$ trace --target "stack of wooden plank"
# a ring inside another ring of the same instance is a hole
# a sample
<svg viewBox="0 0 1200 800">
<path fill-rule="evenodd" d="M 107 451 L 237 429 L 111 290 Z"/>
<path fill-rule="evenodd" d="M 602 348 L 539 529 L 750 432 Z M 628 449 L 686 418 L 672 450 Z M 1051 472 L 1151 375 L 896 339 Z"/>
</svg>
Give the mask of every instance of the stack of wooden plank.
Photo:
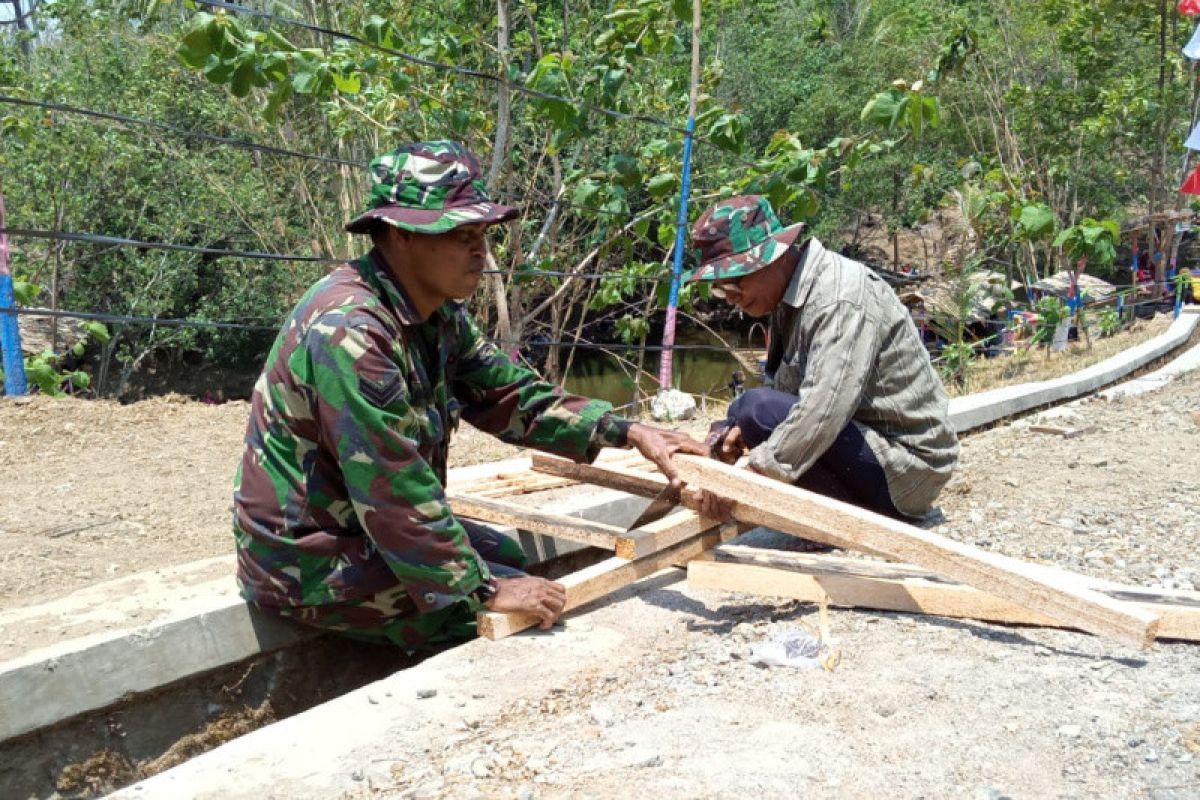
<svg viewBox="0 0 1200 800">
<path fill-rule="evenodd" d="M 1069 627 L 1112 638 L 1138 648 L 1145 648 L 1157 637 L 1200 640 L 1200 593 L 1155 591 L 1119 585 L 989 552 L 747 471 L 704 458 L 680 455 L 674 461 L 689 487 L 701 487 L 734 500 L 737 526 L 726 526 L 682 508 L 658 522 L 627 533 L 620 527 L 547 513 L 455 488 L 448 495 L 457 514 L 610 549 L 615 556 L 560 580 L 567 586 L 567 611 L 668 566 L 686 566 L 693 586 L 797 598 L 841 605 L 970 618 L 1018 624 Z M 642 460 L 606 452 L 592 466 L 534 454 L 529 467 L 544 478 L 584 482 L 650 497 L 662 488 L 666 479 Z M 899 563 L 890 563 L 720 545 L 739 530 L 758 525 Z M 487 612 L 478 618 L 481 635 L 498 639 L 536 624 L 532 616 Z"/>
</svg>

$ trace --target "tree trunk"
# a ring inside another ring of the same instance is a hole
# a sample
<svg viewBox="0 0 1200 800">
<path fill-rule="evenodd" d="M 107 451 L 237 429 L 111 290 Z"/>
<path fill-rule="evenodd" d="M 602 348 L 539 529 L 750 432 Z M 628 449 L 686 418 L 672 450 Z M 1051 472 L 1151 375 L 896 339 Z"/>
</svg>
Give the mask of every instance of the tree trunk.
<svg viewBox="0 0 1200 800">
<path fill-rule="evenodd" d="M 511 94 L 507 84 L 502 82 L 497 86 L 497 120 L 491 162 L 486 179 L 487 193 L 494 198 L 504 164 L 509 160 L 510 132 Z M 511 317 L 504 277 L 499 274 L 496 262 L 489 250 L 488 259 L 488 282 L 491 288 L 496 309 L 497 321 L 494 335 L 501 340 L 505 352 L 515 353 L 519 343 L 514 341 L 510 321 Z M 510 27 L 509 0 L 497 0 L 498 21 L 497 26 L 497 43 L 500 75 L 506 78 L 508 73 Z"/>
</svg>

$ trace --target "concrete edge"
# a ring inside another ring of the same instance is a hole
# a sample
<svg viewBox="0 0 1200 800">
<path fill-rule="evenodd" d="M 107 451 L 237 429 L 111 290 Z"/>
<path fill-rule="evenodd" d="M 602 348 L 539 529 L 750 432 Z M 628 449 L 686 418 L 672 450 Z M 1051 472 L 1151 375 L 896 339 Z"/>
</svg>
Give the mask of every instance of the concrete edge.
<svg viewBox="0 0 1200 800">
<path fill-rule="evenodd" d="M 72 717 L 113 704 L 128 694 L 142 692 L 310 638 L 318 632 L 257 612 L 236 594 L 229 582 L 223 581 L 210 609 L 135 629 L 72 641 L 49 649 L 49 656 L 43 649 L 0 666 L 0 742 Z"/>
<path fill-rule="evenodd" d="M 1074 398 L 1093 391 L 1114 382 L 1185 343 L 1200 321 L 1200 315 L 1188 313 L 1176 318 L 1166 332 L 1150 340 L 1073 374 L 1052 380 L 1015 385 L 953 399 L 949 405 L 951 423 L 960 434 L 1036 407 Z"/>
<path fill-rule="evenodd" d="M 1098 398 L 1106 400 L 1115 400 L 1121 398 L 1134 396 L 1157 390 L 1179 377 L 1200 368 L 1200 345 L 1197 345 L 1156 371 L 1097 393 Z"/>
<path fill-rule="evenodd" d="M 78 715 L 110 706 L 130 694 L 144 692 L 318 636 L 316 630 L 257 611 L 238 595 L 234 581 L 225 578 L 195 588 L 200 597 L 182 613 L 144 625 L 82 637 L 35 650 L 0 665 L 0 742 L 25 734 Z M 646 501 L 608 489 L 582 498 L 566 498 L 552 506 L 562 512 L 597 521 L 632 520 Z M 517 534 L 535 563 L 580 549 L 585 545 L 500 528 L 511 535 Z M 120 580 L 128 583 L 133 575 Z"/>
</svg>

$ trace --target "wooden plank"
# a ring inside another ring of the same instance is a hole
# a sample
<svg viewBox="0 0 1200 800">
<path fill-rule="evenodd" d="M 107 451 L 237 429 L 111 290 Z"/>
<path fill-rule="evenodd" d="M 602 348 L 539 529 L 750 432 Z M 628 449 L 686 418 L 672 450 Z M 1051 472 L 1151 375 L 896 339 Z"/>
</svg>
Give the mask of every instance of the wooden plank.
<svg viewBox="0 0 1200 800">
<path fill-rule="evenodd" d="M 1139 648 L 1149 647 L 1155 637 L 1158 615 L 1078 585 L 1059 585 L 1045 579 L 1045 573 L 1033 565 L 952 540 L 884 516 L 795 487 L 748 470 L 735 468 L 711 459 L 677 454 L 673 460 L 682 478 L 694 487 L 702 487 L 737 501 L 733 513 L 737 520 L 767 525 L 783 532 L 856 549 L 896 561 L 913 563 L 1029 609 L 1042 613 L 1066 625 L 1115 639 Z"/>
<path fill-rule="evenodd" d="M 564 613 L 572 610 L 667 567 L 682 566 L 735 534 L 726 525 L 716 529 L 694 536 L 657 553 L 634 561 L 613 557 L 560 579 L 566 587 L 567 596 Z M 477 615 L 477 625 L 480 636 L 492 640 L 497 640 L 537 625 L 539 619 L 531 614 L 518 613 L 482 612 Z"/>
<path fill-rule="evenodd" d="M 655 522 L 644 525 L 640 528 L 618 536 L 614 548 L 617 556 L 631 560 L 641 558 L 664 549 L 704 531 L 710 530 L 720 524 L 719 520 L 704 517 L 689 509 L 680 509 Z M 738 532 L 744 532 L 748 526 L 738 526 Z"/>
<path fill-rule="evenodd" d="M 1067 427 L 1048 425 L 1034 425 L 1029 428 L 1030 432 L 1058 435 L 1065 439 L 1076 438 L 1094 430 L 1094 426 L 1074 427 Z"/>
<path fill-rule="evenodd" d="M 659 473 L 636 470 L 608 461 L 603 452 L 594 464 L 584 464 L 553 456 L 538 453 L 532 454 L 531 465 L 535 471 L 595 484 L 645 497 L 655 497 L 667 483 L 667 479 Z M 685 488 L 684 493 L 684 500 L 694 493 Z"/>
<path fill-rule="evenodd" d="M 620 527 L 561 514 L 544 512 L 515 503 L 454 492 L 446 492 L 447 500 L 455 514 L 493 524 L 512 526 L 527 531 L 612 550 L 616 547 L 618 537 L 625 535 L 625 530 Z"/>
<path fill-rule="evenodd" d="M 532 457 L 532 468 L 536 471 L 567 477 L 645 497 L 653 497 L 666 485 L 667 479 L 659 472 L 645 472 L 618 466 L 611 466 L 598 460 L 591 465 L 580 464 L 556 457 L 536 454 Z M 792 533 L 798 530 L 806 530 L 813 535 L 798 534 L 808 538 L 815 539 L 845 549 L 852 549 L 854 545 L 828 532 L 808 528 L 803 520 L 796 520 L 788 532 Z M 775 517 L 754 507 L 743 504 L 736 515 L 738 521 L 749 527 L 760 525 L 772 527 Z M 682 489 L 681 498 L 685 504 L 694 503 L 696 491 L 686 486 Z"/>
<path fill-rule="evenodd" d="M 791 598 L 817 603 L 825 601 L 838 606 L 898 611 L 1012 624 L 1064 627 L 1060 622 L 1048 616 L 921 569 L 906 565 L 880 564 L 826 555 L 766 551 L 726 545 L 713 551 L 713 560 L 690 562 L 688 569 L 689 587 L 724 590 Z M 1096 581 L 1092 588 L 1112 598 L 1136 604 L 1147 611 L 1161 615 L 1157 638 L 1200 641 L 1200 592 L 1165 592 Z"/>
<path fill-rule="evenodd" d="M 454 514 L 494 524 L 511 526 L 519 529 L 612 550 L 620 557 L 629 560 L 646 556 L 718 526 L 720 521 L 703 517 L 688 509 L 679 509 L 654 522 L 630 531 L 620 527 L 561 514 L 545 512 L 515 503 L 448 491 L 447 497 Z"/>
</svg>

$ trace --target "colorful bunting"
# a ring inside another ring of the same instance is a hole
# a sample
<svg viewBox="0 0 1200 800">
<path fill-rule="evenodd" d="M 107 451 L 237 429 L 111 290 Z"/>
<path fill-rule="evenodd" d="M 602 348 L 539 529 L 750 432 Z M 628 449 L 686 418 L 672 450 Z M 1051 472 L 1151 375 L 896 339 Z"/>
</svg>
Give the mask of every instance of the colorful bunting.
<svg viewBox="0 0 1200 800">
<path fill-rule="evenodd" d="M 1200 123 L 1198 123 L 1196 127 L 1193 129 L 1185 143 L 1185 147 L 1192 150 L 1200 150 Z"/>
<path fill-rule="evenodd" d="M 1180 193 L 1196 195 L 1200 195 L 1200 167 L 1197 167 L 1185 181 L 1179 190 Z"/>
<path fill-rule="evenodd" d="M 1183 49 L 1183 54 L 1188 58 L 1192 60 L 1200 60 L 1200 25 L 1198 25 L 1187 45 Z"/>
</svg>

